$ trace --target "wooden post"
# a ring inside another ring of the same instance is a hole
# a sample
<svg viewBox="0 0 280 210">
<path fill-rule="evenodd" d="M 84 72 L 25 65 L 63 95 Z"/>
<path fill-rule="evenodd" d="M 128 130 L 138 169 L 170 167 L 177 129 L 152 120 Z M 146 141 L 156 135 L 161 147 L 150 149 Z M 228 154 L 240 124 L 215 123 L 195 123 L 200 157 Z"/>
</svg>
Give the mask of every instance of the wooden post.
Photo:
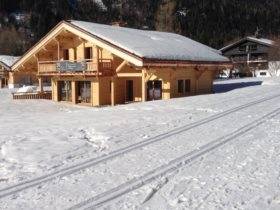
<svg viewBox="0 0 280 210">
<path fill-rule="evenodd" d="M 57 38 L 55 38 L 55 40 L 57 43 L 57 61 L 61 60 L 60 59 L 60 46 L 59 42 Z"/>
<path fill-rule="evenodd" d="M 116 86 L 115 81 L 115 77 L 112 77 L 111 80 L 111 105 L 114 106 L 116 105 L 115 96 L 115 84 Z"/>
<path fill-rule="evenodd" d="M 41 94 L 44 90 L 43 89 L 42 77 L 40 77 L 38 78 L 39 84 L 39 92 L 41 92 Z"/>
<path fill-rule="evenodd" d="M 147 99 L 147 86 L 145 78 L 146 76 L 146 71 L 144 70 L 142 70 L 142 102 L 145 102 Z"/>
<path fill-rule="evenodd" d="M 195 83 L 195 94 L 197 95 L 198 94 L 199 84 L 200 73 L 199 69 L 195 69 L 195 80 L 196 78 Z"/>
<path fill-rule="evenodd" d="M 99 63 L 99 50 L 98 46 L 94 45 L 93 48 L 93 65 L 95 62 L 96 66 L 97 76 L 99 75 L 99 70 L 100 72 L 99 66 L 100 68 Z"/>
<path fill-rule="evenodd" d="M 84 40 L 82 46 L 83 44 L 83 60 L 86 60 L 85 55 L 85 43 Z"/>
<path fill-rule="evenodd" d="M 39 55 L 35 54 L 34 56 L 36 60 L 37 64 L 37 71 L 39 75 L 40 72 L 39 59 Z"/>
<path fill-rule="evenodd" d="M 72 98 L 72 103 L 75 104 L 77 103 L 77 93 L 75 92 L 77 92 L 76 88 L 77 90 L 76 85 L 76 81 L 72 81 L 71 84 Z"/>
<path fill-rule="evenodd" d="M 95 80 L 91 82 L 91 95 L 92 101 L 91 99 L 92 104 L 90 105 L 95 106 L 100 106 L 101 104 L 101 100 L 100 96 L 101 98 L 100 91 L 100 80 L 99 78 L 95 78 Z"/>
<path fill-rule="evenodd" d="M 58 89 L 57 85 L 58 87 L 57 81 L 52 78 L 51 80 L 52 88 L 52 100 L 54 101 L 58 101 Z"/>
</svg>

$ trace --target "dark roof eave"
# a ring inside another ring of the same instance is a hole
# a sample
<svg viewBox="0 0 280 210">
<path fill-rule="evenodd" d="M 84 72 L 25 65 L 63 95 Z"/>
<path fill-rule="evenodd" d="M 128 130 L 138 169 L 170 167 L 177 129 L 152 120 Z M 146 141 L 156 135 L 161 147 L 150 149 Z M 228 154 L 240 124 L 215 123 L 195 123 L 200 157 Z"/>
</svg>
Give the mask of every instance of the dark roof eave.
<svg viewBox="0 0 280 210">
<path fill-rule="evenodd" d="M 143 66 L 147 66 L 158 65 L 166 66 L 175 65 L 182 66 L 205 65 L 209 65 L 226 66 L 231 66 L 233 65 L 231 61 L 196 61 L 178 60 L 166 60 L 148 59 L 143 59 Z"/>
<path fill-rule="evenodd" d="M 0 65 L 4 66 L 7 70 L 11 70 L 11 67 L 4 63 L 5 62 L 0 61 Z"/>
<path fill-rule="evenodd" d="M 274 46 L 273 45 L 259 41 L 251 39 L 249 38 L 251 37 L 247 37 L 243 38 L 238 41 L 228 45 L 220 49 L 221 52 L 223 53 L 228 50 L 229 50 L 237 45 L 242 43 L 243 42 L 247 41 L 256 42 L 256 43 L 270 47 Z"/>
</svg>

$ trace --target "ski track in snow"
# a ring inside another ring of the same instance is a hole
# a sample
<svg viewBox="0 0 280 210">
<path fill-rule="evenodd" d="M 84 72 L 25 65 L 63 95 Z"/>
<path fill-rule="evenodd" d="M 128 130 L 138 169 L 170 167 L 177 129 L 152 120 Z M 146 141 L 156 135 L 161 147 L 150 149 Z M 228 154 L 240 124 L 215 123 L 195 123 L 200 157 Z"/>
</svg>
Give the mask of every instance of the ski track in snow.
<svg viewBox="0 0 280 210">
<path fill-rule="evenodd" d="M 183 126 L 154 137 L 145 140 L 121 149 L 115 151 L 109 154 L 80 163 L 77 165 L 71 166 L 61 170 L 56 171 L 50 174 L 34 179 L 12 186 L 0 190 L 0 199 L 7 196 L 17 193 L 24 190 L 55 179 L 64 177 L 85 169 L 91 167 L 92 167 L 117 157 L 133 151 L 144 147 L 156 142 L 161 141 L 176 134 L 180 134 L 189 130 L 200 126 L 221 118 L 228 115 L 255 105 L 261 103 L 269 101 L 274 99 L 280 97 L 280 95 L 275 95 L 245 104 L 215 115 L 211 116 L 208 118 L 189 124 Z"/>
<path fill-rule="evenodd" d="M 2 178 L 0 172 L 0 185 L 7 182 L 8 186 L 0 187 L 0 203 L 1 209 L 28 209 L 32 206 L 45 209 L 78 208 L 88 208 L 93 209 L 103 207 L 110 209 L 123 208 L 132 209 L 153 204 L 154 199 L 161 199 L 159 191 L 165 190 L 165 185 L 170 185 L 169 178 L 181 168 L 192 167 L 195 162 L 229 143 L 244 141 L 243 135 L 255 132 L 256 128 L 260 129 L 264 123 L 270 120 L 277 124 L 278 120 L 274 119 L 279 113 L 279 93 L 268 87 L 249 87 L 233 91 L 233 96 L 229 97 L 231 92 L 214 95 L 193 97 L 192 108 L 185 107 L 189 98 L 150 103 L 122 106 L 116 107 L 119 111 L 123 110 L 134 114 L 138 109 L 152 111 L 158 108 L 162 109 L 157 113 L 162 113 L 172 107 L 176 112 L 167 114 L 169 117 L 163 117 L 165 123 L 153 123 L 150 116 L 142 116 L 144 121 L 147 119 L 147 123 L 141 123 L 136 127 L 136 122 L 125 124 L 127 129 L 123 130 L 124 123 L 118 124 L 113 122 L 119 118 L 113 115 L 109 128 L 94 125 L 94 129 L 89 126 L 79 126 L 66 136 L 73 142 L 77 140 L 84 141 L 84 145 L 72 146 L 65 150 L 64 154 L 56 154 L 52 156 L 53 160 L 66 159 L 65 163 L 52 166 L 54 170 L 50 173 L 46 170 L 42 170 L 43 175 L 28 180 L 14 184 L 9 180 L 9 176 Z M 9 139 L 4 135 L 0 142 L 0 155 L 6 158 L 0 161 L 0 167 L 7 171 L 15 169 L 16 174 L 18 170 L 16 167 L 21 167 L 7 149 L 18 142 L 23 145 L 31 141 L 36 142 L 37 137 L 22 136 L 18 133 Z M 216 133 L 222 122 L 229 123 L 231 128 L 222 132 L 213 139 L 214 134 L 207 139 L 207 134 L 198 134 L 196 139 L 206 138 L 198 143 L 191 143 L 195 138 L 191 139 L 189 144 L 184 143 L 181 138 L 185 136 L 191 136 L 192 130 L 199 131 L 212 126 Z M 140 155 L 147 155 L 138 167 L 143 168 L 140 174 L 136 169 L 132 169 L 124 178 L 125 172 L 117 173 L 119 162 L 131 159 L 131 163 L 136 162 Z M 119 176 L 120 180 L 111 181 L 106 184 L 89 182 L 87 188 L 82 188 L 92 175 L 95 180 L 99 175 L 95 173 L 100 169 L 102 171 L 106 168 L 102 179 L 96 181 L 108 180 L 113 176 Z M 131 193 L 139 193 L 144 186 L 149 188 L 149 192 L 145 192 L 141 202 L 134 200 L 125 205 L 125 201 L 120 199 L 132 198 Z M 74 114 L 80 112 L 83 108 L 73 108 L 67 105 L 57 105 L 63 113 Z M 11 124 L 12 120 L 19 120 L 14 113 L 7 113 L 7 122 L 0 121 Z M 71 185 L 79 190 L 83 190 L 88 193 L 81 193 L 80 197 L 69 189 Z M 15 101 L 9 109 L 13 111 L 18 106 L 22 106 L 20 101 Z M 93 112 L 106 111 L 110 113 L 111 108 L 104 108 L 100 109 L 92 109 Z M 190 144 L 189 151 L 179 147 L 180 140 L 185 146 Z M 158 164 L 149 163 L 149 158 L 159 158 Z M 147 186 L 163 178 L 152 190 Z M 240 120 L 241 124 L 234 125 L 237 121 L 231 121 L 231 116 Z M 180 197 L 178 202 L 190 202 L 186 198 Z M 205 208 L 205 204 L 197 202 L 197 208 Z M 279 84 L 277 80 L 272 86 L 279 89 Z M 211 194 L 206 194 L 202 200 L 207 200 Z M 34 102 L 28 101 L 22 103 L 31 104 L 30 111 Z M 172 139 L 176 140 L 169 152 L 168 146 L 172 146 Z M 184 111 L 188 111 L 187 115 L 176 114 Z M 258 202 L 258 198 L 250 200 L 251 203 Z M 54 128 L 47 128 L 50 132 L 54 132 Z M 212 96 L 218 99 L 208 101 Z M 57 122 L 57 132 L 59 132 L 60 126 Z M 160 103 L 168 105 L 160 108 Z M 77 179 L 77 184 L 73 185 L 73 181 Z M 39 145 L 39 152 L 44 145 Z M 57 134 L 52 133 L 54 140 Z M 63 190 L 66 194 L 61 198 Z M 277 203 L 277 195 L 273 201 Z M 36 164 L 33 169 L 38 171 Z M 146 161 L 147 168 L 143 167 Z M 159 147 L 161 151 L 154 150 Z M 163 159 L 165 151 L 167 156 Z M 48 144 L 53 144 L 46 139 Z M 279 206 L 280 204 L 280 192 L 279 194 Z M 39 129 L 38 135 L 42 134 Z M 115 169 L 110 171 L 111 166 Z M 149 153 L 153 150 L 155 154 Z M 29 169 L 33 170 L 31 164 Z M 85 113 L 89 110 L 85 108 Z M 69 187 L 65 184 L 69 183 Z"/>
<path fill-rule="evenodd" d="M 210 142 L 196 150 L 190 152 L 178 158 L 171 161 L 167 164 L 150 171 L 142 176 L 138 178 L 133 179 L 128 182 L 122 184 L 110 190 L 104 192 L 94 197 L 69 208 L 69 210 L 73 210 L 82 208 L 85 209 L 95 209 L 100 207 L 115 199 L 141 187 L 151 182 L 160 177 L 177 170 L 182 167 L 191 163 L 197 159 L 218 148 L 236 139 L 241 136 L 266 122 L 266 120 L 270 119 L 280 114 L 280 108 L 279 108 L 255 121 L 246 125 L 227 135 Z"/>
</svg>

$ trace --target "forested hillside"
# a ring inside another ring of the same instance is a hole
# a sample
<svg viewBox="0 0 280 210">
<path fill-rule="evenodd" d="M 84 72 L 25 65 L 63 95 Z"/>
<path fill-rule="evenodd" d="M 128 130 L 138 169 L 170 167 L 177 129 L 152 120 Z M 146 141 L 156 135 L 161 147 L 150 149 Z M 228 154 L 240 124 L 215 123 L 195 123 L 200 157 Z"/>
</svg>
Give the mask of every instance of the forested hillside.
<svg viewBox="0 0 280 210">
<path fill-rule="evenodd" d="M 77 19 L 109 24 L 116 21 L 122 21 L 129 27 L 145 29 L 154 29 L 164 31 L 173 31 L 189 37 L 218 49 L 230 41 L 246 35 L 253 35 L 258 27 L 262 36 L 267 37 L 272 36 L 276 36 L 280 34 L 280 5 L 279 0 L 47 0 L 0 0 L 0 53 L 20 54 L 22 53 L 62 19 Z"/>
</svg>

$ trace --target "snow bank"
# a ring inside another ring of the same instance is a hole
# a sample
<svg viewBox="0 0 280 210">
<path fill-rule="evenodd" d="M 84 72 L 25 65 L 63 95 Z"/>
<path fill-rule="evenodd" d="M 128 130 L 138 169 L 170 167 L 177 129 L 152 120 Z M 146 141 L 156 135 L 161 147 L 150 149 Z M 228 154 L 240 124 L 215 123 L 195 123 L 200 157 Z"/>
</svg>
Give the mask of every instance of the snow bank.
<svg viewBox="0 0 280 210">
<path fill-rule="evenodd" d="M 265 79 L 264 78 L 262 85 L 266 85 L 273 86 L 280 85 L 280 77 L 271 77 L 273 78 Z"/>
<path fill-rule="evenodd" d="M 17 93 L 36 93 L 38 88 L 37 86 L 24 86 L 22 87 L 17 90 Z"/>
</svg>

